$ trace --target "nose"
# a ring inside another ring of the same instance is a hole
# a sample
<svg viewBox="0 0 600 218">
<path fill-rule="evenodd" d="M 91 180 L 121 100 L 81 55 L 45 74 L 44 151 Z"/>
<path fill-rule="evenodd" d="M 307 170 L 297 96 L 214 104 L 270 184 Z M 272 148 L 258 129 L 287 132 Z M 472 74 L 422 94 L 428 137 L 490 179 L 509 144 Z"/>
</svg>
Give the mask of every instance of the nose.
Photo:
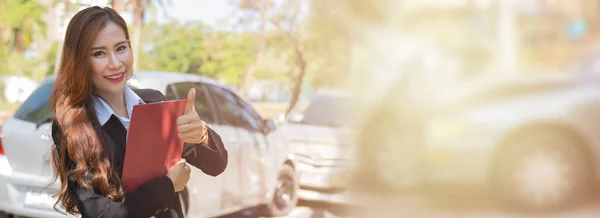
<svg viewBox="0 0 600 218">
<path fill-rule="evenodd" d="M 117 70 L 121 68 L 122 64 L 122 62 L 120 61 L 115 53 L 111 53 L 109 60 L 108 67 L 111 70 Z"/>
</svg>

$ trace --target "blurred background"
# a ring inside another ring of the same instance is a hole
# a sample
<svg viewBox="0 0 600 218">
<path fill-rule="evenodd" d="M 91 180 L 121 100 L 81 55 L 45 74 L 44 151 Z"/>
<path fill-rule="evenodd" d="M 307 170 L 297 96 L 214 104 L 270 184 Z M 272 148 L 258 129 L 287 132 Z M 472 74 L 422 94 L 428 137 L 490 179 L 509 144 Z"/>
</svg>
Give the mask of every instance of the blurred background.
<svg viewBox="0 0 600 218">
<path fill-rule="evenodd" d="M 66 26 L 76 11 L 95 5 L 111 7 L 118 11 L 129 24 L 136 71 L 203 75 L 231 88 L 265 119 L 272 119 L 281 133 L 281 143 L 289 150 L 286 154 L 295 173 L 293 197 L 301 200 L 289 217 L 599 217 L 600 202 L 596 188 L 600 182 L 600 81 L 600 1 L 588 0 L 296 0 L 0 0 L 0 123 L 11 118 L 45 78 L 55 74 Z M 258 216 L 244 208 L 232 217 Z"/>
</svg>

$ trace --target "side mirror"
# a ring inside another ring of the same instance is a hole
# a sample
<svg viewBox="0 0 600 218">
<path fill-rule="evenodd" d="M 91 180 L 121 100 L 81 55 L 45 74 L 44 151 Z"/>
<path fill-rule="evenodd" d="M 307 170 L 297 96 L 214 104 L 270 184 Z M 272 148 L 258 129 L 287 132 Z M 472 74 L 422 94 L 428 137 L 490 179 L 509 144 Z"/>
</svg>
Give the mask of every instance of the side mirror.
<svg viewBox="0 0 600 218">
<path fill-rule="evenodd" d="M 279 114 L 276 115 L 276 117 L 275 115 L 273 119 L 277 125 L 282 125 L 285 121 L 285 114 L 281 113 Z"/>
<path fill-rule="evenodd" d="M 270 133 L 276 130 L 278 126 L 275 119 L 268 119 L 264 120 L 264 128 L 265 126 L 264 133 L 266 134 Z"/>
</svg>

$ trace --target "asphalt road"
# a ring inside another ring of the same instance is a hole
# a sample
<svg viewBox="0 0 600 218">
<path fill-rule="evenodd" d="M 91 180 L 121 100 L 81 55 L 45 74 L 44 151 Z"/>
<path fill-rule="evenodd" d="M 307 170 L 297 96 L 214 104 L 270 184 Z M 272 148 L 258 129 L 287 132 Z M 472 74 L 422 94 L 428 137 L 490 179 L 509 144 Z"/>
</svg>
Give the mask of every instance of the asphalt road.
<svg viewBox="0 0 600 218">
<path fill-rule="evenodd" d="M 333 205 L 320 202 L 300 202 L 298 207 L 287 216 L 281 218 L 344 218 L 355 217 L 350 214 L 351 209 L 349 207 L 338 205 Z M 250 210 L 243 211 L 229 215 L 220 217 L 218 218 L 264 218 L 259 216 L 252 214 L 251 208 Z"/>
<path fill-rule="evenodd" d="M 392 217 L 411 217 L 434 218 L 533 218 L 595 218 L 600 217 L 600 197 L 581 204 L 572 208 L 554 211 L 537 211 L 537 212 L 518 210 L 513 208 L 509 208 L 493 199 L 484 193 L 465 193 L 457 192 L 452 194 L 438 195 L 410 194 L 384 197 L 382 196 L 372 196 L 366 211 L 361 211 L 361 214 L 354 217 L 379 217 L 383 218 Z"/>
</svg>

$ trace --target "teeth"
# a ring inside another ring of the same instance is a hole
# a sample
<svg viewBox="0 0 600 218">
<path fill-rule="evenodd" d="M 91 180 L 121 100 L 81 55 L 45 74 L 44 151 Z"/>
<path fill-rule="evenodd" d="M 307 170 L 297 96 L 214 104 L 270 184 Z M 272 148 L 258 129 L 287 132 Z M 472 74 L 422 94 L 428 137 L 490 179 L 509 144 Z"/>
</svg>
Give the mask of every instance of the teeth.
<svg viewBox="0 0 600 218">
<path fill-rule="evenodd" d="M 105 78 L 112 79 L 116 79 L 120 78 L 123 74 L 119 74 L 121 75 L 107 77 Z"/>
</svg>

